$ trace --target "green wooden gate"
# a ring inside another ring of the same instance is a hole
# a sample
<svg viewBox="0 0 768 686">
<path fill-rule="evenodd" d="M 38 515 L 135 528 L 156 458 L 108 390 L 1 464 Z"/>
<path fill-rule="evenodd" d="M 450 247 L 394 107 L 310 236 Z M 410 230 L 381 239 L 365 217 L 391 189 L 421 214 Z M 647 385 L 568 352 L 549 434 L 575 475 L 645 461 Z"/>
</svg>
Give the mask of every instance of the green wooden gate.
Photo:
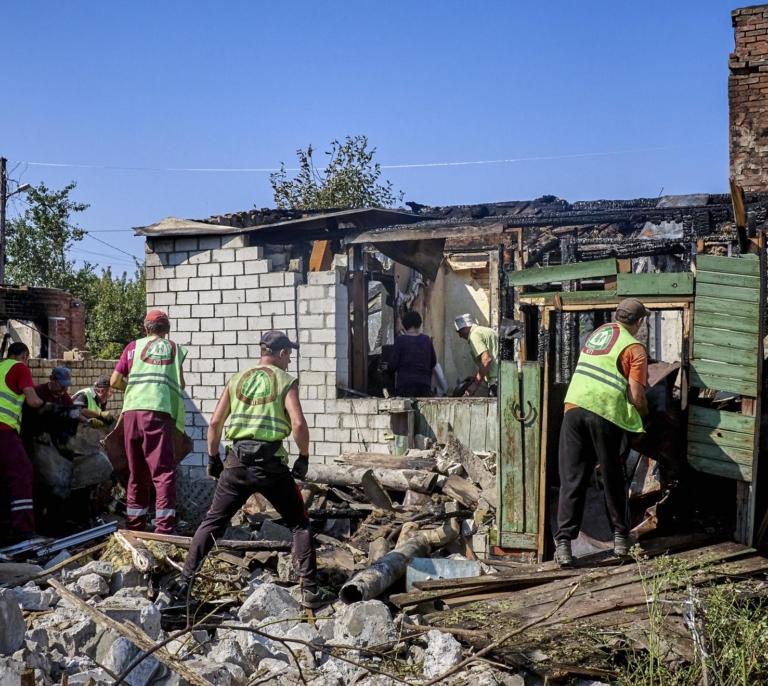
<svg viewBox="0 0 768 686">
<path fill-rule="evenodd" d="M 745 398 L 757 398 L 759 394 L 761 339 L 762 334 L 760 261 L 757 254 L 734 258 L 699 255 L 697 259 L 696 290 L 694 309 L 693 347 L 690 365 L 690 386 L 736 393 Z M 700 471 L 747 482 L 752 481 L 755 440 L 755 417 L 743 414 L 691 406 L 689 411 L 688 462 Z"/>
<path fill-rule="evenodd" d="M 499 410 L 500 416 L 499 457 L 497 473 L 499 503 L 497 521 L 499 546 L 511 549 L 538 550 L 540 514 L 540 483 L 541 471 L 540 448 L 541 422 L 541 374 L 538 362 L 523 362 L 521 375 L 515 362 L 501 361 L 500 366 L 500 387 Z"/>
</svg>

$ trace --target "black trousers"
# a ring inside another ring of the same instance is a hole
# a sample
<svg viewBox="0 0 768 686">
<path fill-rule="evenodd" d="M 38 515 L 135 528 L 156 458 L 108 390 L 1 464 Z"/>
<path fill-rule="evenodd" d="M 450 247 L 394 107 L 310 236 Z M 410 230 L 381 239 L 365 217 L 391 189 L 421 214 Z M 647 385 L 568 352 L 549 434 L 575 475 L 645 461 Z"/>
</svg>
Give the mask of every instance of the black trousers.
<svg viewBox="0 0 768 686">
<path fill-rule="evenodd" d="M 615 533 L 627 535 L 629 531 L 628 496 L 625 462 L 628 451 L 624 445 L 625 431 L 616 425 L 590 411 L 576 407 L 565 413 L 559 440 L 559 463 L 560 487 L 558 517 L 558 530 L 554 539 L 574 540 L 578 535 L 583 516 L 588 486 L 596 464 L 600 464 L 608 514 Z"/>
<path fill-rule="evenodd" d="M 190 577 L 200 569 L 206 556 L 215 544 L 215 540 L 222 536 L 232 518 L 253 493 L 259 493 L 269 501 L 292 531 L 294 552 L 299 562 L 299 574 L 303 585 L 315 585 L 317 569 L 316 554 L 310 526 L 310 521 L 302 495 L 287 467 L 268 474 L 261 467 L 240 466 L 225 468 L 218 481 L 211 506 L 193 538 L 183 569 L 184 576 Z"/>
</svg>

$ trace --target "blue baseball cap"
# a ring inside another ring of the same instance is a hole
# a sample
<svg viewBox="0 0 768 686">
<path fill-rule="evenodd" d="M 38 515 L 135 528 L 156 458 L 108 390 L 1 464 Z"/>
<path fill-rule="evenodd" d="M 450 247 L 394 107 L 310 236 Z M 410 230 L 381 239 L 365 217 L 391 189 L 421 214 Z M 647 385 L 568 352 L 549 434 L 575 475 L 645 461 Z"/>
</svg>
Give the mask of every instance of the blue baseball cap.
<svg viewBox="0 0 768 686">
<path fill-rule="evenodd" d="M 69 369 L 65 367 L 60 366 L 54 368 L 51 373 L 51 378 L 57 381 L 61 386 L 67 387 L 71 385 L 71 373 Z"/>
</svg>

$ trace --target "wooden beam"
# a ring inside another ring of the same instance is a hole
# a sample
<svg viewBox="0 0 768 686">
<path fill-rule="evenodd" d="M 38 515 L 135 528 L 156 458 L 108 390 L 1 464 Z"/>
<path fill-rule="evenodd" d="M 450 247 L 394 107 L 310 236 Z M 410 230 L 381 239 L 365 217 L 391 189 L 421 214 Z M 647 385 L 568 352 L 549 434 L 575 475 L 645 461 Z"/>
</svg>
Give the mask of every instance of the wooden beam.
<svg viewBox="0 0 768 686">
<path fill-rule="evenodd" d="M 70 591 L 62 584 L 53 578 L 47 582 L 66 600 L 80 612 L 88 617 L 98 625 L 108 628 L 129 640 L 142 651 L 148 651 L 155 647 L 156 641 L 152 639 L 142 630 L 130 622 L 122 623 L 115 620 L 90 605 Z M 164 647 L 153 653 L 156 659 L 178 674 L 184 679 L 194 686 L 212 686 L 211 682 L 206 679 L 170 655 Z"/>
<path fill-rule="evenodd" d="M 689 272 L 676 272 L 672 273 L 636 274 L 618 274 L 616 291 L 618 296 L 672 295 L 692 295 L 694 286 L 693 274 Z"/>
<path fill-rule="evenodd" d="M 613 275 L 617 273 L 616 259 L 606 259 L 589 262 L 577 263 L 548 267 L 527 269 L 509 273 L 507 278 L 509 286 L 521 286 L 543 284 L 586 278 L 593 278 Z"/>
<path fill-rule="evenodd" d="M 309 263 L 309 272 L 329 271 L 332 267 L 333 259 L 333 255 L 331 251 L 331 240 L 317 240 L 314 241 Z"/>
<path fill-rule="evenodd" d="M 357 252 L 362 257 L 360 246 L 355 246 L 355 270 L 349 274 L 351 280 L 353 312 L 352 319 L 352 346 L 349 352 L 352 363 L 352 389 L 361 392 L 367 392 L 368 382 L 367 378 L 368 366 L 368 311 L 367 280 L 364 271 L 358 269 Z"/>
</svg>

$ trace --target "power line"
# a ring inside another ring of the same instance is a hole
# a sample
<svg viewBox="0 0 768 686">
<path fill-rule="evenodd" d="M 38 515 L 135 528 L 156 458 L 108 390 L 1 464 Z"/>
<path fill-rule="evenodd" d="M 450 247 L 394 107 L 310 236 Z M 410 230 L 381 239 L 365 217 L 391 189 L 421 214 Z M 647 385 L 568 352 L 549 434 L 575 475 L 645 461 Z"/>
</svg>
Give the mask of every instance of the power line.
<svg viewBox="0 0 768 686">
<path fill-rule="evenodd" d="M 134 255 L 115 246 L 97 237 L 90 235 L 89 231 L 84 232 L 91 238 L 105 245 L 134 259 L 139 259 Z"/>
<path fill-rule="evenodd" d="M 380 165 L 380 169 L 405 169 L 462 166 L 501 164 L 570 159 L 660 151 L 719 145 L 719 141 L 698 143 L 609 151 L 603 151 L 557 155 L 486 160 Z M 191 168 L 169 167 L 141 167 L 110 165 L 97 165 L 39 162 L 17 162 L 31 166 L 108 170 L 132 171 L 173 172 L 221 173 L 272 173 L 281 171 L 281 168 Z M 285 168 L 284 171 L 296 172 L 299 168 Z"/>
</svg>

